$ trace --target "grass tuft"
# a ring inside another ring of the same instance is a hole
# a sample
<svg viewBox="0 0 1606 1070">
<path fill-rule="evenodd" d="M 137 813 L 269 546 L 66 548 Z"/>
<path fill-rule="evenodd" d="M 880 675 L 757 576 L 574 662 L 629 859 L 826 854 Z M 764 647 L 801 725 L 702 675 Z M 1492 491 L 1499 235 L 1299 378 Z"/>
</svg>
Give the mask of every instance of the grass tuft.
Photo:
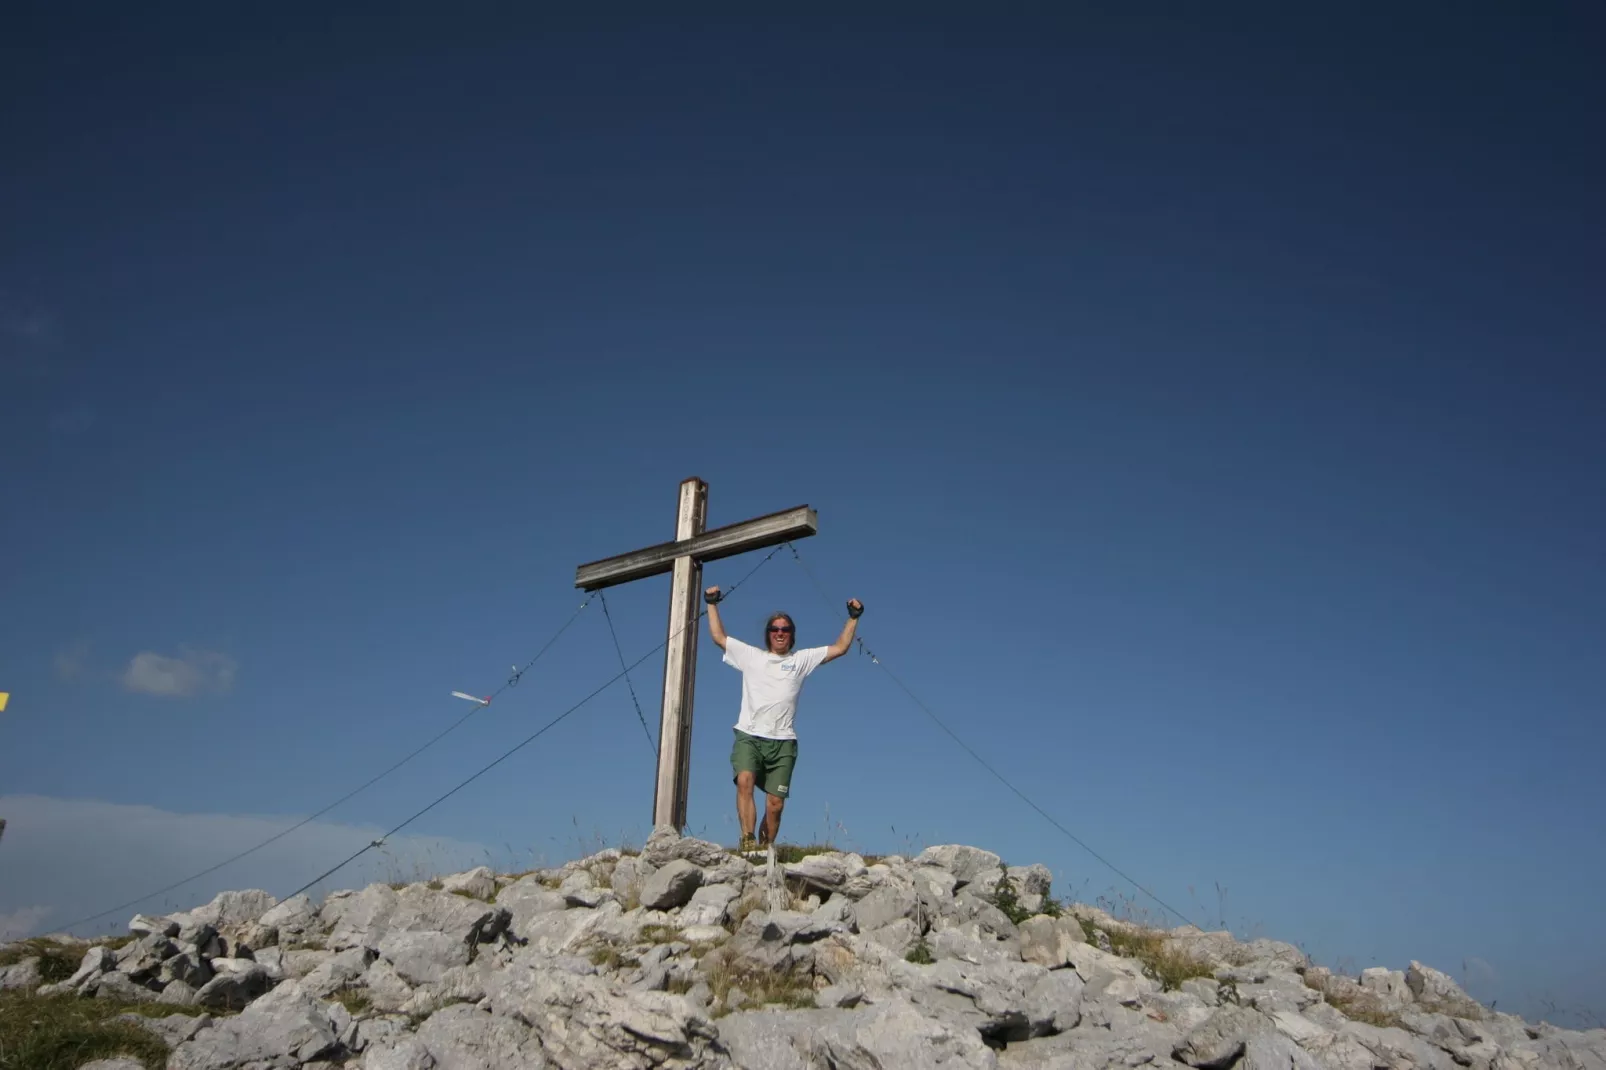
<svg viewBox="0 0 1606 1070">
<path fill-rule="evenodd" d="M 1104 930 L 1114 953 L 1138 960 L 1145 967 L 1145 973 L 1167 990 L 1175 990 L 1187 979 L 1213 977 L 1213 969 L 1208 961 L 1178 946 L 1161 932 L 1136 926 L 1123 926 Z M 1090 942 L 1095 942 L 1098 928 L 1084 919 L 1079 919 Z"/>
<path fill-rule="evenodd" d="M 656 945 L 673 943 L 680 938 L 680 930 L 676 926 L 660 924 L 649 924 L 641 927 L 639 931 L 639 939 L 643 942 Z"/>
<path fill-rule="evenodd" d="M 1350 992 L 1336 991 L 1323 994 L 1326 1001 L 1350 1019 L 1383 1028 L 1396 1027 L 1403 1024 L 1398 1015 L 1386 1009 L 1378 997 L 1369 992 L 1359 990 Z"/>
<path fill-rule="evenodd" d="M 698 966 L 713 995 L 712 1017 L 718 1018 L 736 1009 L 728 1005 L 729 994 L 732 988 L 739 988 L 752 1006 L 778 1005 L 793 1009 L 808 1009 L 816 1006 L 813 987 L 806 973 L 796 973 L 785 971 L 761 971 L 733 965 L 725 951 L 714 951 L 704 958 Z"/>
<path fill-rule="evenodd" d="M 88 945 L 67 945 L 43 938 L 35 938 L 10 945 L 0 950 L 0 967 L 15 965 L 29 958 L 38 958 L 38 969 L 42 983 L 46 984 L 64 982 L 74 974 L 88 949 Z"/>
<path fill-rule="evenodd" d="M 816 844 L 805 845 L 783 844 L 775 844 L 776 858 L 779 864 L 794 864 L 810 856 L 837 852 L 837 848 L 827 844 Z"/>
<path fill-rule="evenodd" d="M 919 965 L 928 965 L 936 962 L 926 939 L 922 935 L 904 957 L 906 961 Z"/>
<path fill-rule="evenodd" d="M 199 1014 L 205 1009 L 161 1004 L 123 1005 L 111 1000 L 85 999 L 72 994 L 42 997 L 28 990 L 0 991 L 0 1070 L 73 1070 L 93 1060 L 126 1056 L 139 1061 L 148 1070 L 163 1070 L 169 1053 L 161 1038 L 135 1023 L 110 1020 L 131 1011 L 152 1018 L 176 1013 Z"/>
<path fill-rule="evenodd" d="M 333 992 L 328 998 L 340 1003 L 349 1012 L 355 1016 L 360 1015 L 371 1008 L 371 1000 L 368 994 L 363 990 L 351 987 L 341 987 Z"/>
</svg>

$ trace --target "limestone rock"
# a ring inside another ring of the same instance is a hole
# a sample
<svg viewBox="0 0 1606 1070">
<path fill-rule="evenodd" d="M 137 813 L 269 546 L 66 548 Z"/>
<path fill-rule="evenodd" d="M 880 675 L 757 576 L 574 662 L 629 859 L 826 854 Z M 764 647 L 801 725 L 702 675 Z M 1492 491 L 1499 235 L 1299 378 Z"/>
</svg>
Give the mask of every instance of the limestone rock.
<svg viewBox="0 0 1606 1070">
<path fill-rule="evenodd" d="M 943 869 L 954 876 L 958 888 L 974 882 L 983 881 L 989 890 L 1003 873 L 1002 859 L 994 853 L 965 845 L 940 845 L 926 848 L 914 860 L 915 867 L 926 866 Z"/>
<path fill-rule="evenodd" d="M 220 972 L 198 990 L 194 997 L 194 1004 L 214 1009 L 233 1010 L 244 1008 L 270 988 L 272 983 L 265 970 L 253 963 L 243 970 Z M 213 960 L 214 967 L 218 963 L 232 960 Z"/>
<path fill-rule="evenodd" d="M 382 958 L 374 961 L 361 979 L 360 989 L 368 996 L 371 1006 L 376 1010 L 387 1013 L 406 1013 L 415 1000 L 415 990 L 391 963 Z"/>
<path fill-rule="evenodd" d="M 1041 897 L 1048 895 L 1052 886 L 1052 872 L 1038 862 L 1027 866 L 1007 867 L 1006 874 L 1013 884 L 1017 896 L 1035 895 Z"/>
<path fill-rule="evenodd" d="M 1022 957 L 1027 961 L 1052 969 L 1071 964 L 1076 945 L 1086 945 L 1086 939 L 1080 923 L 1072 916 L 1051 917 L 1039 915 L 1027 919 L 1018 927 Z"/>
<path fill-rule="evenodd" d="M 1192 1029 L 1172 1051 L 1173 1057 L 1201 1070 L 1221 1070 L 1233 1064 L 1244 1052 L 1247 1041 L 1253 1035 L 1274 1030 L 1275 1026 L 1271 1018 L 1252 1009 L 1227 1005 L 1215 1012 L 1208 1020 Z"/>
<path fill-rule="evenodd" d="M 275 897 L 262 890 L 222 891 L 211 902 L 188 913 L 192 921 L 210 925 L 221 933 L 256 922 L 278 903 Z"/>
<path fill-rule="evenodd" d="M 913 919 L 916 914 L 918 899 L 914 883 L 906 879 L 887 879 L 855 903 L 855 914 L 860 930 L 866 932 L 881 928 L 900 919 Z"/>
<path fill-rule="evenodd" d="M 829 893 L 840 893 L 852 899 L 861 898 L 874 889 L 862 858 L 858 855 L 831 852 L 806 856 L 798 862 L 782 866 L 785 877 L 801 882 L 805 885 Z"/>
<path fill-rule="evenodd" d="M 923 1015 L 907 1005 L 890 1004 L 845 1010 L 835 1009 L 745 1012 L 720 1019 L 720 1041 L 730 1053 L 732 1063 L 743 1070 L 813 1070 L 826 1067 L 850 1070 L 993 1070 L 998 1064 L 996 1057 L 975 1032 Z"/>
<path fill-rule="evenodd" d="M 671 828 L 661 826 L 654 829 L 640 855 L 640 859 L 651 867 L 661 868 L 676 860 L 691 862 L 700 868 L 716 867 L 723 864 L 732 856 L 718 844 L 695 838 L 680 836 Z"/>
<path fill-rule="evenodd" d="M 646 909 L 667 910 L 682 906 L 689 902 L 702 881 L 702 870 L 692 862 L 682 859 L 673 859 L 660 868 L 642 884 L 640 891 L 641 905 Z"/>
<path fill-rule="evenodd" d="M 597 976 L 588 963 L 574 959 L 540 959 L 521 955 L 511 966 L 495 974 L 483 1002 L 492 1014 L 511 1017 L 534 1029 L 549 1060 L 561 1067 L 613 1067 L 622 1070 L 646 1070 L 668 1061 L 687 1070 L 720 1067 L 722 1061 L 715 1044 L 718 1034 L 712 1021 L 685 998 L 658 992 L 633 991 L 616 981 Z"/>
<path fill-rule="evenodd" d="M 467 965 L 470 955 L 470 944 L 447 933 L 435 931 L 393 932 L 379 942 L 377 950 L 381 959 L 391 964 L 399 976 L 412 985 L 438 981 L 446 971 L 455 966 Z"/>
<path fill-rule="evenodd" d="M 722 924 L 728 916 L 730 905 L 738 896 L 738 890 L 729 884 L 699 886 L 681 909 L 679 921 L 682 926 L 716 926 Z"/>
<path fill-rule="evenodd" d="M 259 1067 L 295 1067 L 340 1049 L 337 1033 L 326 1009 L 291 983 L 259 999 L 237 1015 L 221 1018 L 171 1051 L 165 1070 L 255 1070 Z"/>
<path fill-rule="evenodd" d="M 510 915 L 509 929 L 518 936 L 523 937 L 527 927 L 543 914 L 565 911 L 567 904 L 564 896 L 542 885 L 538 877 L 528 875 L 501 889 L 494 900 L 496 905 L 509 911 Z"/>
<path fill-rule="evenodd" d="M 304 893 L 295 896 L 270 908 L 258 919 L 260 924 L 276 929 L 281 943 L 300 943 L 320 932 L 321 926 L 319 911 Z"/>
<path fill-rule="evenodd" d="M 538 1070 L 551 1065 L 544 1057 L 535 1034 L 523 1023 L 512 1017 L 491 1014 L 466 1004 L 456 1004 L 437 1011 L 419 1027 L 416 1038 L 430 1054 L 438 1068 L 471 1070 Z"/>
<path fill-rule="evenodd" d="M 91 980 L 81 992 L 85 995 L 93 995 L 96 999 L 110 1000 L 126 1003 L 155 1002 L 160 992 L 152 987 L 141 984 L 124 973 L 113 971 L 99 975 Z"/>
<path fill-rule="evenodd" d="M 494 874 L 489 867 L 481 866 L 467 872 L 450 875 L 441 879 L 442 889 L 447 892 L 486 901 L 493 899 L 498 893 Z"/>
<path fill-rule="evenodd" d="M 38 956 L 30 956 L 12 965 L 0 967 L 0 991 L 18 988 L 30 988 L 40 984 L 39 960 Z"/>
<path fill-rule="evenodd" d="M 138 934 L 143 936 L 153 934 L 164 937 L 178 937 L 180 930 L 179 923 L 169 918 L 163 917 L 153 917 L 142 914 L 136 914 L 129 922 L 128 929 L 131 933 Z"/>
<path fill-rule="evenodd" d="M 1405 974 L 1405 984 L 1417 1002 L 1440 1009 L 1444 1013 L 1475 1020 L 1482 1018 L 1483 1008 L 1474 1000 L 1447 974 L 1412 960 Z"/>
</svg>

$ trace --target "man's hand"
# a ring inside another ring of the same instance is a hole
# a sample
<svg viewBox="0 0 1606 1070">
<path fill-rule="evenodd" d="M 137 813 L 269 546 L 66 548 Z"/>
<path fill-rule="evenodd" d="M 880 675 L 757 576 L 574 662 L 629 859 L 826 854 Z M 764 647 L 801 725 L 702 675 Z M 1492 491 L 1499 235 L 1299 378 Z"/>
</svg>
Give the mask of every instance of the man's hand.
<svg viewBox="0 0 1606 1070">
<path fill-rule="evenodd" d="M 827 648 L 827 652 L 822 664 L 832 661 L 846 654 L 854 641 L 858 618 L 863 611 L 863 604 L 857 599 L 850 599 L 847 603 L 849 617 L 838 639 Z"/>
<path fill-rule="evenodd" d="M 718 585 L 707 587 L 704 594 L 707 605 L 708 624 L 711 638 L 722 650 L 726 648 L 727 634 L 724 630 L 717 605 L 721 601 L 723 596 Z"/>
</svg>

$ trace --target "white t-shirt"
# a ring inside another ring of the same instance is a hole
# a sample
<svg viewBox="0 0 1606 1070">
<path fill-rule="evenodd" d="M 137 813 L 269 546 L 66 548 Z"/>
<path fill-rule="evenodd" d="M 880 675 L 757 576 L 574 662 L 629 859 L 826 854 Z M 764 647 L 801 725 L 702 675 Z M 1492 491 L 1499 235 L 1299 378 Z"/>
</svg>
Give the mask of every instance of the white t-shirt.
<svg viewBox="0 0 1606 1070">
<path fill-rule="evenodd" d="M 723 662 L 741 671 L 743 678 L 741 707 L 735 728 L 751 735 L 776 739 L 796 739 L 794 723 L 798 697 L 806 677 L 822 664 L 829 651 L 828 647 L 805 648 L 779 656 L 727 635 Z"/>
</svg>

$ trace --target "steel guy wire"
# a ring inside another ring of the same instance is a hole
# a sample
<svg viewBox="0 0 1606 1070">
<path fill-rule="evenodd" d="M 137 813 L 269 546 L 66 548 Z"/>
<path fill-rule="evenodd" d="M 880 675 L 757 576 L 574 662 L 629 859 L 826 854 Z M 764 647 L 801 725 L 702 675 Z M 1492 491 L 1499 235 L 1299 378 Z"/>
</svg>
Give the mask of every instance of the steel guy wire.
<svg viewBox="0 0 1606 1070">
<path fill-rule="evenodd" d="M 71 923 L 61 929 L 68 932 L 74 927 L 124 910 L 209 875 L 266 847 L 324 815 L 402 767 L 460 727 L 488 705 L 491 699 L 517 684 L 522 677 L 570 627 L 592 600 L 588 596 L 575 612 L 523 667 L 515 667 L 506 683 L 484 701 L 474 706 L 422 745 L 358 787 L 278 833 L 214 865 L 167 886 Z"/>
<path fill-rule="evenodd" d="M 632 682 L 627 671 L 625 679 L 631 698 L 651 751 L 656 761 L 658 747 L 647 724 Z M 604 592 L 599 590 L 598 594 L 614 645 L 622 668 L 627 663 L 609 612 Z"/>
<path fill-rule="evenodd" d="M 876 665 L 948 735 L 964 750 L 1007 788 L 1063 834 L 1112 871 L 1182 921 L 1199 928 L 1188 916 L 1172 907 L 1150 890 L 1106 859 L 1068 829 L 1029 797 L 982 757 L 941 720 L 901 679 L 864 644 L 862 638 L 855 635 L 860 651 Z M 805 571 L 824 600 L 829 604 L 830 599 L 823 586 L 792 544 L 788 542 L 794 558 Z"/>
<path fill-rule="evenodd" d="M 530 735 L 374 841 L 361 848 L 284 898 L 288 899 L 307 891 L 374 848 L 384 846 L 387 840 L 525 747 L 585 705 L 661 649 L 688 627 L 696 628 L 708 610 L 705 605 L 693 619 L 584 697 Z M 723 595 L 733 593 L 782 549 L 778 545 Z"/>
</svg>

